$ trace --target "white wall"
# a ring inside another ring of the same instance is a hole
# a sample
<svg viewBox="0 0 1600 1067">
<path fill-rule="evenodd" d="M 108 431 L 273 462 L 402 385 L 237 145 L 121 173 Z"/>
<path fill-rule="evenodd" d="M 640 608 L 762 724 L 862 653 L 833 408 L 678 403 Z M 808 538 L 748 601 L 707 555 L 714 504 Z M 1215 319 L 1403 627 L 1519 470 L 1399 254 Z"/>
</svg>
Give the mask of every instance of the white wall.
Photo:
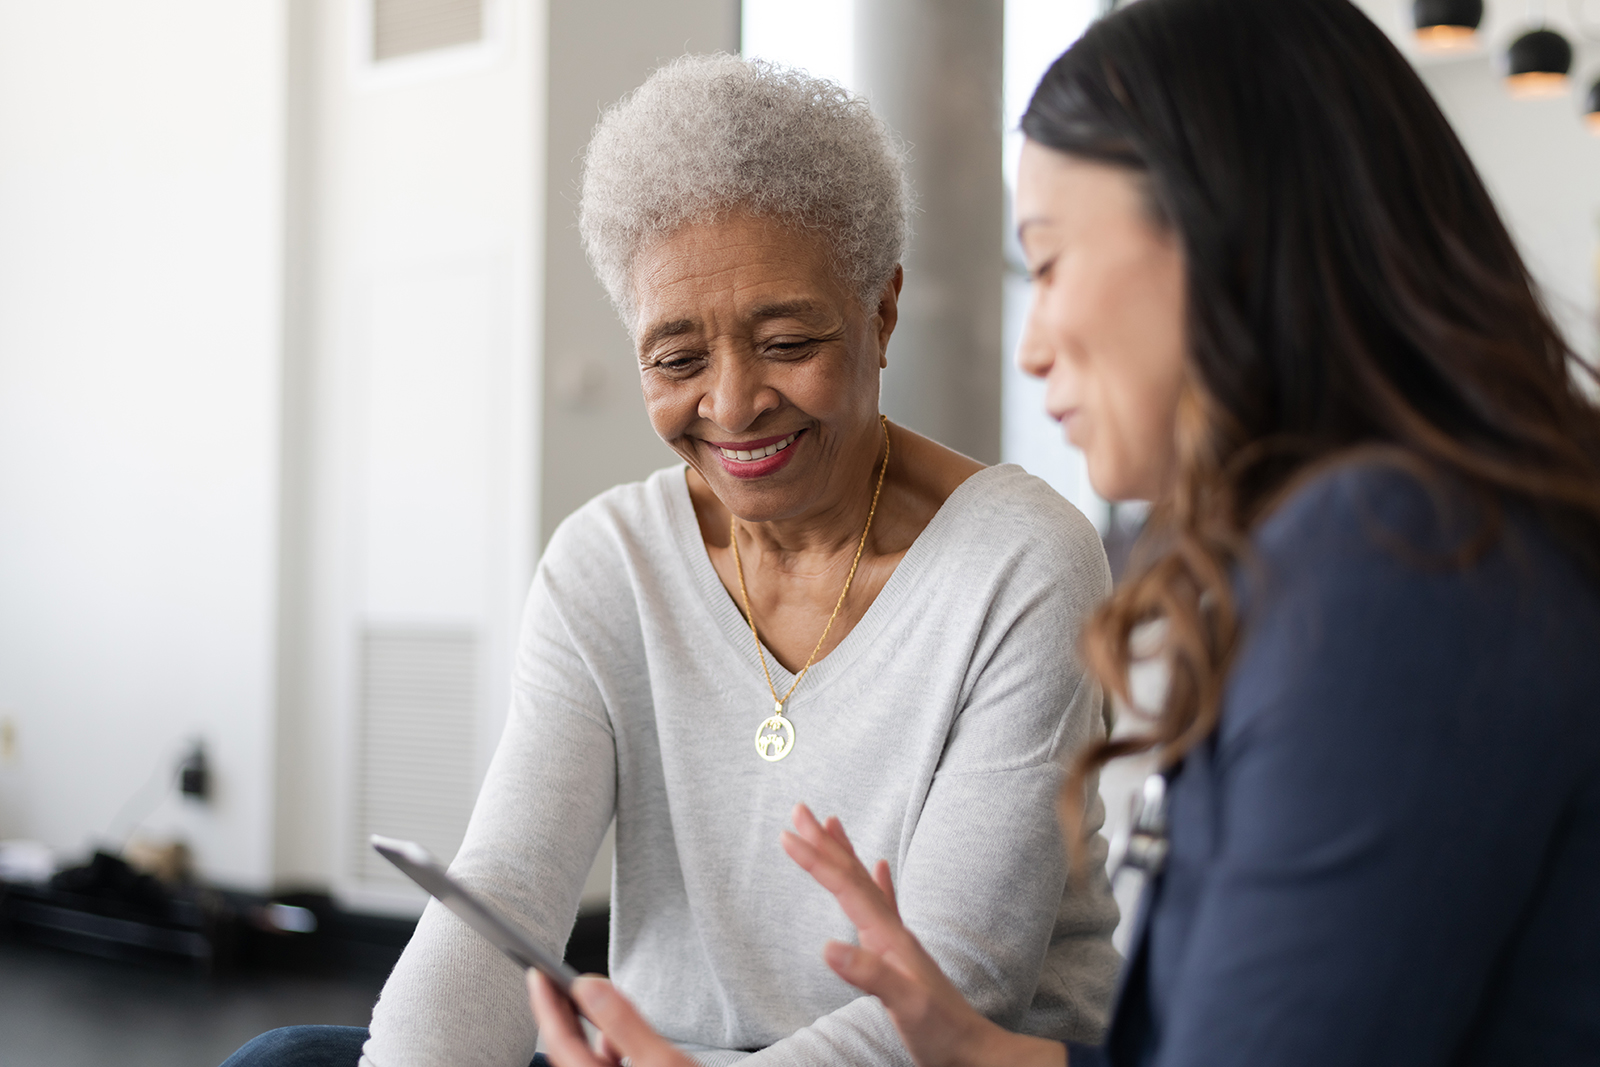
<svg viewBox="0 0 1600 1067">
<path fill-rule="evenodd" d="M 202 736 L 214 760 L 216 799 L 206 808 L 167 804 L 150 822 L 187 835 L 206 874 L 224 883 L 263 884 L 269 879 L 281 195 L 279 167 L 283 65 L 281 0 L 79 0 L 45 3 L 0 2 L 0 715 L 14 721 L 18 751 L 0 771 L 0 835 L 24 833 L 78 854 L 156 770 L 170 771 L 184 738 Z"/>
<path fill-rule="evenodd" d="M 286 396 L 285 421 L 303 434 L 286 478 L 282 692 L 278 721 L 276 871 L 278 883 L 332 886 L 354 905 L 411 909 L 420 897 L 382 864 L 366 863 L 365 830 L 419 837 L 449 858 L 505 716 L 517 615 L 536 559 L 537 407 L 545 5 L 535 0 L 490 0 L 483 43 L 372 63 L 365 0 L 311 0 L 295 6 L 290 64 L 302 86 L 291 119 L 289 167 L 303 220 L 289 258 L 301 267 L 289 294 L 293 330 L 284 356 L 295 386 Z M 452 742 L 452 752 L 430 751 L 414 784 L 424 809 L 409 823 L 406 799 L 378 809 L 361 776 L 375 750 L 363 716 L 363 644 L 373 633 L 456 634 L 470 644 L 470 689 L 454 723 L 420 724 L 437 732 L 397 744 Z"/>
<path fill-rule="evenodd" d="M 813 0 L 803 5 L 787 0 L 742 0 L 739 51 L 748 58 L 761 59 L 802 68 L 814 76 L 829 79 L 854 92 L 859 92 L 856 65 L 856 0 Z"/>
<path fill-rule="evenodd" d="M 438 823 L 462 822 L 506 711 L 515 625 L 541 542 L 540 529 L 599 491 L 669 460 L 642 414 L 628 342 L 584 263 L 572 219 L 578 155 L 599 110 L 680 51 L 733 48 L 738 20 L 735 0 L 487 0 L 489 43 L 373 65 L 364 56 L 366 0 L 152 0 L 37 4 L 0 0 L 0 738 L 0 836 L 40 837 L 75 862 L 130 798 L 162 800 L 143 830 L 189 840 L 203 876 L 229 885 L 334 887 L 352 902 L 411 907 L 360 871 L 362 640 L 375 629 L 469 634 L 473 644 L 453 810 Z M 209 745 L 217 796 L 210 808 L 180 804 L 166 778 L 191 735 Z M 574 438 L 611 446 L 572 451 Z"/>
</svg>

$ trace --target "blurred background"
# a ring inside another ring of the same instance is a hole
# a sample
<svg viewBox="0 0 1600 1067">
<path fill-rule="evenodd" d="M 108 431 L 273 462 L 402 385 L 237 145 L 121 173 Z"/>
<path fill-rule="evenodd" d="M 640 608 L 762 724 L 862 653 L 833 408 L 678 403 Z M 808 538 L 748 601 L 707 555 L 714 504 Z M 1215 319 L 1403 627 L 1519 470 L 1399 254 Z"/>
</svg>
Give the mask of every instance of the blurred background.
<svg viewBox="0 0 1600 1067">
<path fill-rule="evenodd" d="M 629 341 L 585 263 L 574 222 L 580 154 L 600 110 L 681 52 L 738 51 L 804 67 L 864 94 L 909 143 L 921 205 L 884 392 L 889 415 L 988 462 L 1017 462 L 1046 479 L 1097 523 L 1118 558 L 1142 516 L 1100 501 L 1011 357 L 1028 293 L 1007 217 L 1019 118 L 1035 80 L 1107 5 L 1093 0 L 0 0 L 0 1064 L 210 1064 L 267 1026 L 296 1022 L 360 1022 L 423 901 L 365 846 L 371 831 L 416 838 L 447 859 L 455 851 L 505 714 L 517 615 L 545 537 L 589 496 L 674 461 L 644 419 Z M 1415 62 L 1482 170 L 1575 346 L 1594 355 L 1600 146 L 1583 121 L 1600 61 L 1600 2 L 1491 2 L 1475 35 L 1419 43 L 1409 1 L 1359 0 Z M 1506 48 L 1541 24 L 1571 42 L 1568 78 L 1534 97 L 1508 91 Z M 600 857 L 572 952 L 602 967 L 608 855 Z M 1105 782 L 1113 818 L 1124 810 L 1125 779 Z"/>
</svg>

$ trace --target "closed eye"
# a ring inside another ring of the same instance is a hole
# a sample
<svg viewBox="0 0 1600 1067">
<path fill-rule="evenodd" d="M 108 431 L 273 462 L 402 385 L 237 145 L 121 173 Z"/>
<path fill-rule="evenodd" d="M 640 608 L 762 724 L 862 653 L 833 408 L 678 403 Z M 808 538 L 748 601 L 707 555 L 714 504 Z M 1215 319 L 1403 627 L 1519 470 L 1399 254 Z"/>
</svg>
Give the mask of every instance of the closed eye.
<svg viewBox="0 0 1600 1067">
<path fill-rule="evenodd" d="M 648 369 L 659 371 L 674 376 L 682 376 L 695 372 L 704 362 L 704 356 L 696 353 L 676 353 L 650 361 L 647 365 Z"/>
<path fill-rule="evenodd" d="M 784 337 L 767 341 L 760 346 L 760 351 L 764 355 L 780 359 L 794 359 L 807 358 L 826 341 L 833 340 L 832 336 L 826 337 Z"/>
</svg>

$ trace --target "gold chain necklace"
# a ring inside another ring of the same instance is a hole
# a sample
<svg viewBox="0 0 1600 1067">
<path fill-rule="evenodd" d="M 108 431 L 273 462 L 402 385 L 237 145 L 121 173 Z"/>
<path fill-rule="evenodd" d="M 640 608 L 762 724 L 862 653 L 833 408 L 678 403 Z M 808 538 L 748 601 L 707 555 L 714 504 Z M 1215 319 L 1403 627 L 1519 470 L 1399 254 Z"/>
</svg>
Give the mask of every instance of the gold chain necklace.
<svg viewBox="0 0 1600 1067">
<path fill-rule="evenodd" d="M 774 762 L 781 760 L 792 751 L 795 741 L 795 728 L 784 712 L 784 706 L 813 664 L 843 606 L 864 550 L 878 503 L 889 460 L 890 441 L 886 416 L 880 415 L 885 445 L 885 456 L 878 474 L 868 518 L 856 550 L 849 573 L 830 617 L 809 658 L 785 694 L 780 699 L 773 684 L 749 602 L 737 540 L 737 517 L 730 519 L 730 539 L 745 617 L 755 641 L 759 661 L 774 702 L 773 713 L 763 721 L 756 734 L 755 743 L 758 752 L 765 761 Z"/>
</svg>

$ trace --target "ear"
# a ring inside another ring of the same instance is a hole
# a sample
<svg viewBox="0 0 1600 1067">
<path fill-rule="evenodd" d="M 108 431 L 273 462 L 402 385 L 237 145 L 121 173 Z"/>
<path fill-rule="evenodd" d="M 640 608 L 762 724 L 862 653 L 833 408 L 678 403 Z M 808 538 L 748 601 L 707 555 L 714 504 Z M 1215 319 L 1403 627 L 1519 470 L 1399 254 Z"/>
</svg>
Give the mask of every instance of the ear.
<svg viewBox="0 0 1600 1067">
<path fill-rule="evenodd" d="M 887 366 L 887 346 L 898 321 L 898 299 L 903 283 L 903 267 L 897 264 L 893 274 L 880 293 L 878 306 L 876 310 L 877 334 L 880 369 Z"/>
</svg>

